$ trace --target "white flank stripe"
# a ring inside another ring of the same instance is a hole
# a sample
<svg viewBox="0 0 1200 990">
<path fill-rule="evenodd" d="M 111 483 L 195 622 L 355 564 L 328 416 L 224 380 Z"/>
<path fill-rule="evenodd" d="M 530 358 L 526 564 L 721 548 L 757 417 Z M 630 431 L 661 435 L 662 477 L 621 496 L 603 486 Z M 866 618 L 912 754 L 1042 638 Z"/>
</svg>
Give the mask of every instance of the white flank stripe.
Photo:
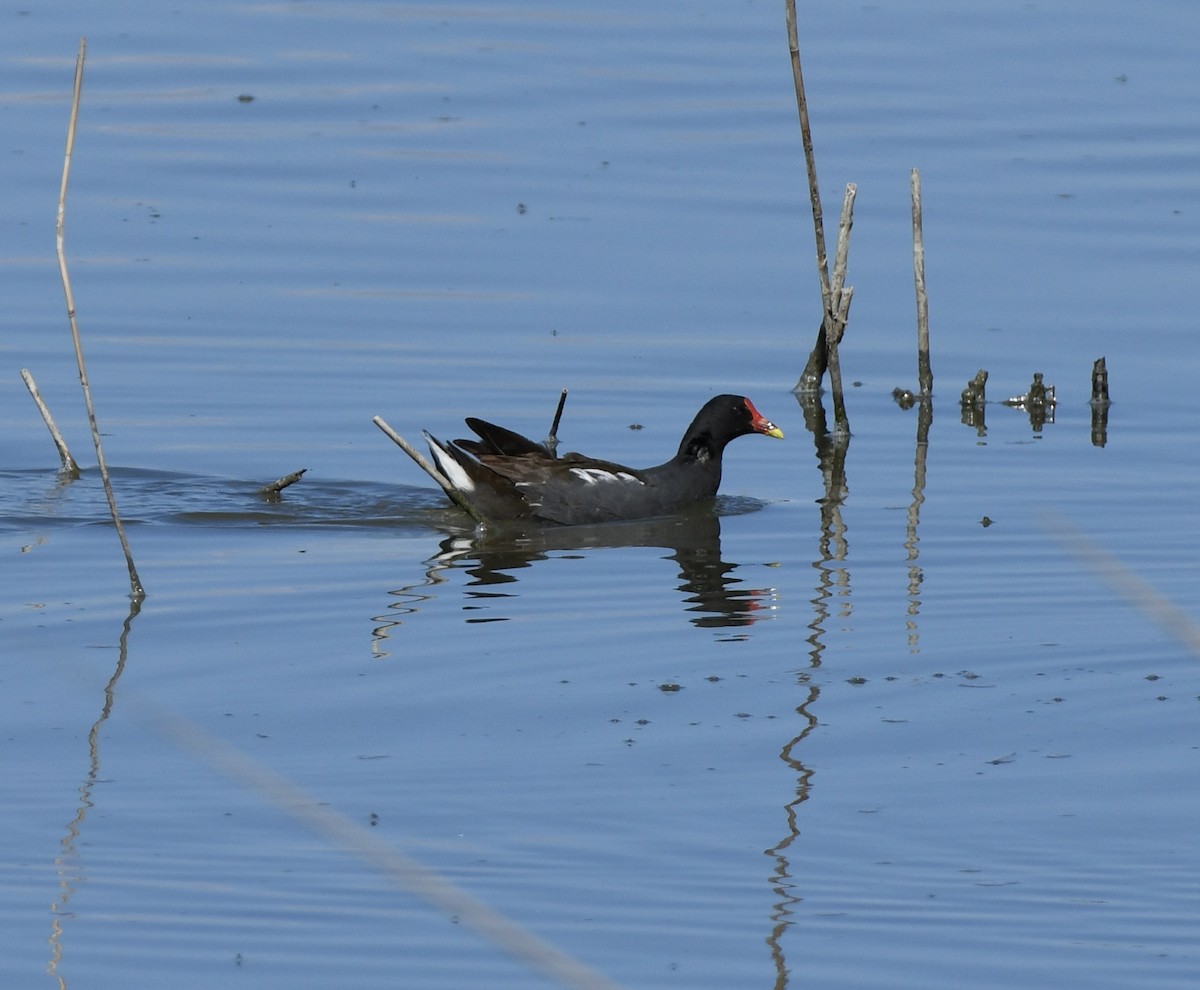
<svg viewBox="0 0 1200 990">
<path fill-rule="evenodd" d="M 589 485 L 601 482 L 609 483 L 618 482 L 644 484 L 638 478 L 626 472 L 612 472 L 597 468 L 571 468 L 570 472 L 580 478 Z"/>
</svg>

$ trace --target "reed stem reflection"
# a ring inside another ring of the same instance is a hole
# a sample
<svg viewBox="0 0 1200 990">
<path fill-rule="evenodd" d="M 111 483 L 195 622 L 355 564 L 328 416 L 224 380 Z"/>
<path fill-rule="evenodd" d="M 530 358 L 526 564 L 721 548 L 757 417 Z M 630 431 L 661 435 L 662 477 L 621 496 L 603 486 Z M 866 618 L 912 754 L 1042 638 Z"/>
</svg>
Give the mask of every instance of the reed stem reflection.
<svg viewBox="0 0 1200 990">
<path fill-rule="evenodd" d="M 54 861 L 58 882 L 58 895 L 51 907 L 51 932 L 48 941 L 52 951 L 46 972 L 55 979 L 60 990 L 66 990 L 68 983 L 59 971 L 64 952 L 65 922 L 72 917 L 70 903 L 79 883 L 84 876 L 78 845 L 88 813 L 93 806 L 92 791 L 100 775 L 100 731 L 113 710 L 116 688 L 125 668 L 128 652 L 128 641 L 133 620 L 140 613 L 141 599 L 131 598 L 130 610 L 122 626 L 116 666 L 104 689 L 101 711 L 88 733 L 88 771 L 79 789 L 79 801 L 75 817 L 67 824 L 65 836 L 60 840 L 60 851 Z"/>
<path fill-rule="evenodd" d="M 777 899 L 771 915 L 773 924 L 766 940 L 775 970 L 775 990 L 783 990 L 788 986 L 789 971 L 782 938 L 791 926 L 794 907 L 802 900 L 789 850 L 800 833 L 797 810 L 810 796 L 814 772 L 799 756 L 801 743 L 818 725 L 814 707 L 820 695 L 820 686 L 811 681 L 812 671 L 821 666 L 826 645 L 827 623 L 832 612 L 832 599 L 840 598 L 839 616 L 848 617 L 852 612 L 850 571 L 845 565 L 849 548 L 846 525 L 842 510 L 849 493 L 846 477 L 846 461 L 850 435 L 831 435 L 826 428 L 826 415 L 819 394 L 796 395 L 808 428 L 813 436 L 816 456 L 823 483 L 816 557 L 812 564 L 818 578 L 811 603 L 814 617 L 808 624 L 808 667 L 799 671 L 796 678 L 806 694 L 805 699 L 795 710 L 801 721 L 800 731 L 781 748 L 780 758 L 795 776 L 794 793 L 785 804 L 785 835 L 765 853 L 775 861 L 771 881 Z"/>
</svg>

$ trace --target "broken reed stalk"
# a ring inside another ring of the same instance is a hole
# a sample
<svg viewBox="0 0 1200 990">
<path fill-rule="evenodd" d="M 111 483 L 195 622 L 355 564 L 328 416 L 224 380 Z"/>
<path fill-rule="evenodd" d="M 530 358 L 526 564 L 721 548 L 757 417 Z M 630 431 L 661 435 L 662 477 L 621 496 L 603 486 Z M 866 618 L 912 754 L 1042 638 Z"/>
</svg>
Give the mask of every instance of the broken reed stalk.
<svg viewBox="0 0 1200 990">
<path fill-rule="evenodd" d="M 834 408 L 834 434 L 845 436 L 849 434 L 849 426 L 846 412 L 838 349 L 847 324 L 850 305 L 853 295 L 853 288 L 845 286 L 850 236 L 853 224 L 853 207 L 856 196 L 856 184 L 847 183 L 842 210 L 840 217 L 834 267 L 830 287 L 830 298 L 834 309 L 825 322 L 827 361 Z"/>
<path fill-rule="evenodd" d="M 797 21 L 795 0 L 786 0 L 786 18 L 789 48 L 803 146 L 814 227 L 818 270 L 821 288 L 823 313 L 822 329 L 818 334 L 817 341 L 794 390 L 798 392 L 814 392 L 818 390 L 826 367 L 826 342 L 829 331 L 829 323 L 836 311 L 829 278 L 827 250 L 825 240 L 823 214 L 818 185 L 810 123 L 799 52 Z"/>
<path fill-rule="evenodd" d="M 373 417 L 372 422 L 406 453 L 409 457 L 437 483 L 452 501 L 465 511 L 478 523 L 484 523 L 485 519 L 474 509 L 440 472 L 436 467 L 432 464 L 402 436 L 387 424 L 379 415 Z"/>
<path fill-rule="evenodd" d="M 930 362 L 928 319 L 928 305 L 925 280 L 921 186 L 919 171 L 914 168 L 911 172 L 913 243 L 913 256 L 917 319 L 919 389 L 922 397 L 930 397 L 932 393 L 933 379 Z"/>
<path fill-rule="evenodd" d="M 831 292 L 831 301 L 835 307 L 840 305 L 838 296 L 844 286 L 848 262 L 849 237 L 853 226 L 853 207 L 856 197 L 857 187 L 855 183 L 848 183 L 845 190 L 843 205 L 839 221 L 838 237 L 835 255 L 835 261 L 830 288 Z"/>
<path fill-rule="evenodd" d="M 60 474 L 72 480 L 79 478 L 80 474 L 79 466 L 71 454 L 47 406 L 43 400 L 31 373 L 26 369 L 22 369 L 20 373 L 51 434 L 52 439 L 58 451 L 61 461 Z"/>
<path fill-rule="evenodd" d="M 81 38 L 76 63 L 72 101 L 60 191 L 57 209 L 56 236 L 56 252 L 64 291 L 79 375 L 99 468 L 111 515 L 124 553 L 129 575 L 132 599 L 140 602 L 146 595 L 137 572 L 118 510 L 108 471 L 88 381 L 65 254 L 65 208 L 73 146 L 80 102 L 87 39 Z"/>
</svg>

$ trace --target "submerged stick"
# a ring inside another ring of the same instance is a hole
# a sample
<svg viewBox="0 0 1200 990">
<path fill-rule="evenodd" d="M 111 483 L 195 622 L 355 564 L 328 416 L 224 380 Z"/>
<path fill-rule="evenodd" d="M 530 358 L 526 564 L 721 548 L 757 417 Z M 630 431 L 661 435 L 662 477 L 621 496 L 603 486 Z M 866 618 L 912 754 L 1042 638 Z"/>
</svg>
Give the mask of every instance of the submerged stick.
<svg viewBox="0 0 1200 990">
<path fill-rule="evenodd" d="M 307 471 L 309 469 L 301 469 L 282 477 L 274 482 L 263 487 L 259 490 L 259 494 L 266 496 L 278 495 L 284 489 L 299 481 Z"/>
<path fill-rule="evenodd" d="M 20 373 L 51 434 L 52 439 L 58 451 L 61 462 L 60 473 L 73 480 L 79 478 L 80 470 L 56 425 L 48 407 L 43 400 L 31 373 L 26 369 L 22 369 Z"/>
<path fill-rule="evenodd" d="M 77 57 L 72 100 L 57 213 L 56 232 L 56 250 L 81 385 L 99 468 L 111 515 L 124 553 L 129 575 L 132 599 L 139 602 L 146 596 L 137 572 L 118 510 L 108 471 L 87 376 L 81 341 L 76 319 L 76 312 L 65 255 L 65 209 L 72 153 L 79 108 L 86 51 L 86 39 L 81 38 Z"/>
<path fill-rule="evenodd" d="M 379 416 L 374 416 L 372 422 L 395 443 L 442 488 L 449 498 L 480 524 L 486 521 L 451 484 L 445 476 L 402 436 L 393 429 Z"/>
<path fill-rule="evenodd" d="M 913 245 L 914 278 L 916 295 L 919 385 L 922 396 L 931 396 L 933 380 L 930 362 L 928 319 L 928 305 L 925 280 L 922 210 L 920 174 L 914 167 L 911 172 Z"/>
</svg>

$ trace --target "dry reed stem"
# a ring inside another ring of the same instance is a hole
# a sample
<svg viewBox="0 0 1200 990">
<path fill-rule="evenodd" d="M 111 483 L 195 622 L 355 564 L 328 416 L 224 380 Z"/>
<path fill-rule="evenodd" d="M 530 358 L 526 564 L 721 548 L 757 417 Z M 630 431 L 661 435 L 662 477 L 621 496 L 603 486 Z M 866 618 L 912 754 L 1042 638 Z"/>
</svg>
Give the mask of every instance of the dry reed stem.
<svg viewBox="0 0 1200 990">
<path fill-rule="evenodd" d="M 74 139 L 80 102 L 84 63 L 86 56 L 86 39 L 81 38 L 77 57 L 72 100 L 57 213 L 56 230 L 56 251 L 72 335 L 78 371 L 99 468 L 111 515 L 124 553 L 129 575 L 132 599 L 140 602 L 146 595 L 137 572 L 118 510 L 108 471 L 88 380 L 65 255 L 65 209 Z"/>
<path fill-rule="evenodd" d="M 786 20 L 789 49 L 808 183 L 814 230 L 818 271 L 822 301 L 822 323 L 815 343 L 793 391 L 800 393 L 815 393 L 819 391 L 821 381 L 829 366 L 828 343 L 831 334 L 839 336 L 832 328 L 839 306 L 830 282 L 822 205 L 820 198 L 811 130 L 799 50 L 797 20 L 795 0 L 786 0 Z"/>
<path fill-rule="evenodd" d="M 451 484 L 423 455 L 379 416 L 375 416 L 371 421 L 395 443 L 440 486 L 450 499 L 480 524 L 486 521 Z"/>
<path fill-rule="evenodd" d="M 61 462 L 60 474 L 73 480 L 79 478 L 80 474 L 79 466 L 71 454 L 67 445 L 57 427 L 48 407 L 43 400 L 31 373 L 26 369 L 21 369 L 20 374 L 41 414 L 59 454 Z"/>
<path fill-rule="evenodd" d="M 928 304 L 925 279 L 921 185 L 919 171 L 914 168 L 911 172 L 914 280 L 916 296 L 919 386 L 921 395 L 927 397 L 932 395 L 933 379 L 930 361 L 928 318 Z"/>
<path fill-rule="evenodd" d="M 786 0 L 786 16 L 789 48 L 807 173 L 816 245 L 818 270 L 820 279 L 824 313 L 832 316 L 834 308 L 828 271 L 828 263 L 824 231 L 823 212 L 819 193 L 810 123 L 799 52 L 796 8 L 795 0 Z"/>
</svg>

